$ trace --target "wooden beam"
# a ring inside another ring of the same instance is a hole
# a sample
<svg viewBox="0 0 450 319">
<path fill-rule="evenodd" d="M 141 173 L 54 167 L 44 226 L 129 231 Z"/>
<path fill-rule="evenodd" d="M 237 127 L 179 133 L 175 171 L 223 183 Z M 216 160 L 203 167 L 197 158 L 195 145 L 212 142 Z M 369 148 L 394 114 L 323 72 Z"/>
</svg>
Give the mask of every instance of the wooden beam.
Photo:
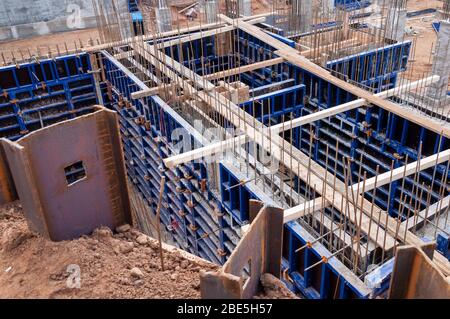
<svg viewBox="0 0 450 319">
<path fill-rule="evenodd" d="M 326 207 L 330 204 L 326 201 L 322 200 L 322 196 L 318 198 L 314 199 L 291 208 L 285 210 L 284 213 L 284 223 L 287 223 L 293 220 L 303 217 L 309 213 L 313 213 L 322 209 Z M 323 202 L 325 202 L 325 207 L 324 207 Z"/>
<path fill-rule="evenodd" d="M 228 139 L 224 141 L 213 143 L 200 148 L 189 151 L 164 159 L 163 161 L 166 167 L 172 168 L 178 165 L 192 161 L 219 153 L 226 150 L 230 149 L 235 146 L 239 146 L 245 143 L 247 139 L 247 135 L 242 135 L 232 139 Z"/>
<path fill-rule="evenodd" d="M 177 45 L 179 45 L 196 40 L 232 31 L 237 28 L 234 26 L 221 26 L 221 27 L 214 29 L 206 31 L 202 31 L 195 33 L 186 35 L 186 36 L 168 41 L 162 43 L 162 48 L 165 48 Z M 256 24 L 265 22 L 266 18 L 264 17 L 258 17 L 260 18 L 251 19 L 247 21 L 250 24 Z"/>
<path fill-rule="evenodd" d="M 263 68 L 271 66 L 282 63 L 286 60 L 283 58 L 275 58 L 269 60 L 258 62 L 251 64 L 242 66 L 232 69 L 226 70 L 211 74 L 206 75 L 202 78 L 209 80 L 214 80 L 231 76 Z"/>
<path fill-rule="evenodd" d="M 410 217 L 406 220 L 401 223 L 410 230 L 421 225 L 425 220 L 425 219 L 430 220 L 439 212 L 441 212 L 449 208 L 450 202 L 450 195 L 449 195 L 419 212 Z"/>
<path fill-rule="evenodd" d="M 339 42 L 330 44 L 328 45 L 322 46 L 316 49 L 309 49 L 301 52 L 302 55 L 308 58 L 312 57 L 310 56 L 318 55 L 325 51 L 332 49 L 339 48 L 348 47 L 359 44 L 360 41 L 356 38 L 345 40 Z"/>
<path fill-rule="evenodd" d="M 365 100 L 370 103 L 410 121 L 420 126 L 428 129 L 438 134 L 443 134 L 445 137 L 450 138 L 450 127 L 440 125 L 442 124 L 422 115 L 415 113 L 399 105 L 383 99 L 367 91 L 334 76 L 326 70 L 310 61 L 303 56 L 299 55 L 299 51 L 276 39 L 255 26 L 251 25 L 240 19 L 234 20 L 221 14 L 220 17 L 223 21 L 235 26 L 249 34 L 268 44 L 277 50 L 275 53 L 281 57 L 283 57 L 289 62 L 299 67 L 344 90 L 345 91 Z"/>
<path fill-rule="evenodd" d="M 120 41 L 106 43 L 84 48 L 82 52 L 97 52 L 108 49 L 113 47 L 124 46 L 131 42 L 142 41 L 152 41 L 174 36 L 179 36 L 180 34 L 189 33 L 202 30 L 208 30 L 214 28 L 222 27 L 226 25 L 225 23 L 215 22 L 212 23 L 178 29 L 160 33 L 151 33 L 147 35 L 130 37 Z M 256 15 L 242 18 L 244 21 L 253 20 L 264 17 L 270 16 L 273 13 L 263 13 Z M 80 50 L 68 50 L 67 54 L 75 54 L 80 52 Z"/>
<path fill-rule="evenodd" d="M 350 187 L 349 191 L 355 192 L 362 189 L 364 184 L 365 191 L 368 192 L 374 189 L 388 184 L 392 181 L 395 181 L 411 175 L 415 174 L 416 171 L 422 171 L 435 166 L 441 164 L 450 160 L 450 149 L 448 149 L 439 153 L 408 164 L 406 165 L 384 173 L 356 184 Z"/>
<path fill-rule="evenodd" d="M 131 98 L 135 100 L 136 99 L 138 99 L 151 96 L 157 95 L 161 94 L 159 93 L 165 89 L 163 88 L 167 88 L 170 86 L 156 86 L 158 87 L 154 87 L 147 89 L 131 93 Z"/>
</svg>

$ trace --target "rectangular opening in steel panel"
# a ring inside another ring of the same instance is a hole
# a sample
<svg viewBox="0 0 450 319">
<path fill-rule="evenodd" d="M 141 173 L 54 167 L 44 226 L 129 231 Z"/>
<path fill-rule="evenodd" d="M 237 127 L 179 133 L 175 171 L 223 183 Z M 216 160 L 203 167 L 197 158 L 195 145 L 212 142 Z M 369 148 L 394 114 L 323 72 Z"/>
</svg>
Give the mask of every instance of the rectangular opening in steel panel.
<svg viewBox="0 0 450 319">
<path fill-rule="evenodd" d="M 86 171 L 84 165 L 82 161 L 79 161 L 67 167 L 63 170 L 65 170 L 65 175 L 68 186 L 70 186 L 86 178 Z"/>
</svg>

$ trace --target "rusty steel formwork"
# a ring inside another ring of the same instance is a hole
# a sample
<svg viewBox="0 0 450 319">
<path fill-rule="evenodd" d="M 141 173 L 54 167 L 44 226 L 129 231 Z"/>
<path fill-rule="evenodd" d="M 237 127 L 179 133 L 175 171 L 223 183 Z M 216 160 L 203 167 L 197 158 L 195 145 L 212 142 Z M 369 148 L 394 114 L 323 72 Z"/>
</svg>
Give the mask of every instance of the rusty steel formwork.
<svg viewBox="0 0 450 319">
<path fill-rule="evenodd" d="M 262 275 L 267 273 L 271 274 L 277 278 L 281 277 L 281 260 L 282 244 L 283 222 L 283 210 L 278 208 L 268 207 L 264 207 L 262 202 L 252 200 L 250 203 L 250 216 L 255 218 L 254 219 L 238 245 L 228 260 L 218 272 L 205 272 L 201 274 L 201 294 L 203 299 L 249 299 L 256 295 L 260 286 L 260 279 Z"/>
<path fill-rule="evenodd" d="M 435 243 L 423 245 L 419 247 L 407 245 L 397 248 L 395 262 L 390 284 L 389 299 L 450 299 L 450 279 L 441 272 L 433 259 L 435 247 Z"/>
<path fill-rule="evenodd" d="M 130 207 L 122 149 L 116 113 L 99 106 L 96 112 L 73 119 L 55 124 L 31 133 L 15 142 L 2 138 L 2 144 L 18 195 L 22 203 L 26 218 L 31 229 L 54 241 L 73 239 L 91 232 L 96 228 L 103 225 L 113 228 L 124 223 L 131 223 Z"/>
</svg>

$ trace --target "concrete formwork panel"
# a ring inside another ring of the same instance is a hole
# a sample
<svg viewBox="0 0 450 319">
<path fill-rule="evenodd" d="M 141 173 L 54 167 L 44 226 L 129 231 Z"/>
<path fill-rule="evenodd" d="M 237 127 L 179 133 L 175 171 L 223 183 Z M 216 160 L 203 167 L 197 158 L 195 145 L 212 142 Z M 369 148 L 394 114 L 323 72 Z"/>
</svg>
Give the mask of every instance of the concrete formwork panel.
<svg viewBox="0 0 450 319">
<path fill-rule="evenodd" d="M 116 112 L 101 108 L 96 112 L 50 126 L 34 132 L 15 142 L 1 139 L 18 194 L 23 206 L 25 215 L 31 229 L 40 233 L 49 239 L 57 241 L 72 239 L 91 232 L 96 228 L 102 225 L 112 228 L 124 223 L 131 223 L 131 215 L 122 150 Z"/>
<path fill-rule="evenodd" d="M 283 210 L 278 208 L 264 207 L 262 203 L 257 201 L 250 201 L 250 214 L 254 219 L 248 230 L 228 260 L 219 272 L 207 272 L 201 274 L 201 290 L 202 298 L 209 299 L 223 298 L 242 299 L 250 299 L 257 293 L 260 283 L 261 274 L 269 273 L 280 279 L 281 271 L 282 237 L 283 229 Z"/>
</svg>

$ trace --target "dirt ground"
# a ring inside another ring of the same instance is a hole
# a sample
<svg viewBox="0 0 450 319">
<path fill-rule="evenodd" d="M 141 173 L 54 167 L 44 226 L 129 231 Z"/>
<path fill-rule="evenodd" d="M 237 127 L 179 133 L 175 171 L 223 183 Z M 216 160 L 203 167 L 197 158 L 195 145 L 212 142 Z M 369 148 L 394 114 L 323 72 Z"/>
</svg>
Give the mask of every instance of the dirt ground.
<svg viewBox="0 0 450 319">
<path fill-rule="evenodd" d="M 199 270 L 216 270 L 217 266 L 204 262 L 197 263 L 187 259 L 177 252 L 165 253 L 165 271 L 161 271 L 158 246 L 155 241 L 133 229 L 113 235 L 110 229 L 104 228 L 98 230 L 91 236 L 86 236 L 77 240 L 54 243 L 47 240 L 28 230 L 21 207 L 17 202 L 0 208 L 0 298 L 178 298 L 200 298 Z M 79 289 L 76 280 L 78 272 L 81 276 Z"/>
<path fill-rule="evenodd" d="M 432 22 L 436 21 L 435 14 L 416 17 L 409 19 L 407 25 L 408 27 L 412 27 L 419 34 L 411 36 L 406 36 L 405 39 L 414 41 L 414 55 L 410 63 L 409 72 L 406 72 L 403 76 L 410 80 L 417 80 L 429 75 L 432 64 L 431 65 L 432 60 L 431 56 L 433 47 L 436 45 L 437 35 L 432 26 Z M 442 8 L 442 1 L 430 0 L 425 1 L 423 0 L 408 0 L 408 11 L 420 10 L 430 8 Z"/>
<path fill-rule="evenodd" d="M 200 271 L 218 271 L 219 267 L 204 260 L 172 247 L 170 251 L 164 250 L 164 271 L 162 271 L 158 242 L 153 239 L 128 226 L 118 228 L 114 234 L 109 228 L 103 227 L 98 229 L 90 236 L 84 236 L 77 240 L 58 242 L 52 242 L 30 231 L 23 216 L 21 204 L 16 202 L 0 207 L 0 299 L 19 298 L 60 299 L 192 299 L 200 298 Z M 266 274 L 261 277 L 262 291 L 254 298 L 259 299 L 294 299 L 298 298 L 280 281 L 271 275 Z"/>
<path fill-rule="evenodd" d="M 53 57 L 59 53 L 63 54 L 68 50 L 70 51 L 98 44 L 100 40 L 99 32 L 95 29 L 88 29 L 84 30 L 79 30 L 35 37 L 34 38 L 0 42 L 0 65 L 9 64 L 14 60 L 20 61 L 29 59 L 30 55 L 46 56 L 50 51 Z M 172 7 L 172 15 L 174 22 L 175 28 L 183 28 L 192 27 L 206 22 L 201 20 L 200 16 L 190 22 L 184 14 L 177 14 L 180 10 L 192 1 L 177 1 L 183 4 L 179 7 Z M 253 3 L 252 7 L 254 14 L 259 14 L 267 11 L 271 8 L 270 0 L 258 0 Z M 144 19 L 149 16 L 149 11 L 153 9 L 146 5 L 146 0 L 143 0 L 143 4 L 142 8 Z M 221 2 L 221 12 L 225 12 L 225 1 Z M 154 25 L 154 20 L 150 22 Z"/>
</svg>

